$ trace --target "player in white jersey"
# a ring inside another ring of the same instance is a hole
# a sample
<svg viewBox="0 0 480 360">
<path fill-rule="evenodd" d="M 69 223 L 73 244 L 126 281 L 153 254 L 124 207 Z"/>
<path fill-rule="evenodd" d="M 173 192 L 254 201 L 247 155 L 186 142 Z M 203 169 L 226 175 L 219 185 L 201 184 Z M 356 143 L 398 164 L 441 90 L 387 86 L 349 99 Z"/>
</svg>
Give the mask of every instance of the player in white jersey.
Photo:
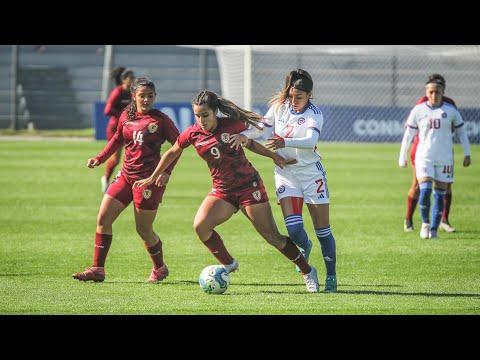
<svg viewBox="0 0 480 360">
<path fill-rule="evenodd" d="M 275 181 L 277 198 L 281 206 L 289 236 L 304 254 L 307 260 L 313 244 L 308 238 L 303 225 L 302 213 L 303 201 L 307 204 L 317 236 L 320 242 L 327 271 L 325 291 L 330 292 L 335 292 L 337 288 L 336 269 L 336 251 L 335 240 L 331 232 L 329 221 L 329 193 L 327 185 L 326 173 L 321 162 L 321 157 L 316 151 L 316 147 L 323 124 L 323 116 L 321 110 L 310 102 L 313 88 L 313 81 L 309 73 L 300 69 L 291 72 L 287 75 L 284 88 L 270 102 L 271 106 L 264 117 L 264 130 L 259 130 L 252 127 L 237 135 L 231 136 L 232 147 L 244 146 L 248 143 L 249 139 L 266 140 L 266 147 L 277 152 L 281 156 L 287 160 L 295 159 L 297 163 L 288 165 L 283 168 L 275 167 Z"/>
<path fill-rule="evenodd" d="M 443 199 L 449 183 L 453 183 L 453 157 L 452 124 L 464 148 L 464 166 L 470 166 L 470 148 L 468 138 L 463 126 L 464 122 L 456 107 L 443 101 L 444 86 L 442 82 L 434 78 L 426 83 L 426 94 L 428 101 L 417 105 L 413 108 L 406 122 L 406 129 L 403 139 L 399 159 L 399 166 L 407 167 L 407 153 L 412 139 L 418 132 L 419 136 L 419 142 L 415 158 L 415 168 L 420 190 L 419 203 L 422 220 L 422 227 L 420 233 L 420 238 L 436 238 L 443 208 Z M 432 192 L 432 180 L 434 187 L 433 191 L 434 199 L 432 210 L 432 221 L 430 225 L 430 196 Z"/>
</svg>

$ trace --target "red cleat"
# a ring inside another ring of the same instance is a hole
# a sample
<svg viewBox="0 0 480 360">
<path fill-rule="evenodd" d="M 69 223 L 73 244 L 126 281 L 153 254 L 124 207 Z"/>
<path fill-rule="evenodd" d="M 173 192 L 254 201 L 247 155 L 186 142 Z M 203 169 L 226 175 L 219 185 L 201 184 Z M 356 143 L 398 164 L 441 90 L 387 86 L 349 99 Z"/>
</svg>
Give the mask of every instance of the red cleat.
<svg viewBox="0 0 480 360">
<path fill-rule="evenodd" d="M 149 278 L 148 281 L 148 282 L 152 283 L 156 283 L 160 282 L 165 279 L 168 275 L 169 273 L 166 265 L 165 263 L 162 267 L 158 268 L 153 268 Z"/>
<path fill-rule="evenodd" d="M 93 267 L 89 267 L 83 272 L 74 273 L 72 278 L 82 281 L 86 281 L 103 282 L 105 278 L 105 272 L 103 267 L 95 267 L 91 266 Z"/>
</svg>

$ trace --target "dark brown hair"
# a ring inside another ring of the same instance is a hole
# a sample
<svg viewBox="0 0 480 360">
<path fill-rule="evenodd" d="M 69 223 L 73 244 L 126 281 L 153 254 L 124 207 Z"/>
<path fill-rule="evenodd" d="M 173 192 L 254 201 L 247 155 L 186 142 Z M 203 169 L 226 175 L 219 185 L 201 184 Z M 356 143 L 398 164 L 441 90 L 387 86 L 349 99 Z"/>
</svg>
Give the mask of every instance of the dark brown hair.
<svg viewBox="0 0 480 360">
<path fill-rule="evenodd" d="M 156 94 L 155 86 L 153 82 L 149 79 L 145 77 L 141 77 L 135 79 L 130 88 L 131 95 L 134 96 L 139 87 L 143 87 L 141 86 L 147 87 L 153 90 L 154 94 Z M 129 121 L 133 121 L 135 120 L 135 116 L 137 109 L 135 100 L 132 100 L 130 104 L 128 106 L 126 110 L 127 110 L 128 118 Z"/>
<path fill-rule="evenodd" d="M 134 77 L 134 73 L 131 69 L 120 66 L 118 66 L 111 70 L 110 76 L 115 82 L 116 86 L 121 85 L 123 81 L 124 80 L 129 77 Z"/>
<path fill-rule="evenodd" d="M 445 78 L 441 75 L 437 73 L 435 73 L 430 75 L 429 75 L 426 85 L 430 83 L 434 83 L 443 87 L 444 91 L 446 87 L 446 82 Z"/>
<path fill-rule="evenodd" d="M 257 124 L 261 123 L 262 116 L 253 112 L 243 109 L 239 107 L 232 102 L 224 98 L 219 96 L 213 92 L 207 90 L 203 90 L 195 96 L 192 101 L 192 105 L 202 106 L 206 104 L 216 114 L 218 110 L 227 116 L 228 118 L 241 120 L 259 129 L 263 128 Z"/>
<path fill-rule="evenodd" d="M 284 88 L 280 92 L 273 96 L 269 102 L 270 105 L 281 105 L 287 100 L 289 96 L 289 92 L 292 87 L 295 87 L 310 94 L 311 94 L 313 87 L 313 80 L 310 74 L 306 71 L 302 69 L 297 69 L 289 72 L 286 77 L 285 82 Z"/>
</svg>

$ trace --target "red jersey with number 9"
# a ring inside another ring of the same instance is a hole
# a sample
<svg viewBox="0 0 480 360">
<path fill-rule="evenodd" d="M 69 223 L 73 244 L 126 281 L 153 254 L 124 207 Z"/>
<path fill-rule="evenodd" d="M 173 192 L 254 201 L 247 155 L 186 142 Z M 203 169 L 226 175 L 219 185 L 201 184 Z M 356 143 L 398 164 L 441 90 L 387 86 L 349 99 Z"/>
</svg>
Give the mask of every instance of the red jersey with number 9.
<svg viewBox="0 0 480 360">
<path fill-rule="evenodd" d="M 203 158 L 207 163 L 210 170 L 214 188 L 223 192 L 228 192 L 241 190 L 244 186 L 251 186 L 252 181 L 260 179 L 259 174 L 246 157 L 242 147 L 235 151 L 228 142 L 231 134 L 237 134 L 248 128 L 243 121 L 229 118 L 218 118 L 218 126 L 211 132 L 204 130 L 196 123 L 188 128 L 180 134 L 177 140 L 177 144 L 182 148 L 187 148 L 190 144 L 194 146 L 199 156 Z"/>
</svg>

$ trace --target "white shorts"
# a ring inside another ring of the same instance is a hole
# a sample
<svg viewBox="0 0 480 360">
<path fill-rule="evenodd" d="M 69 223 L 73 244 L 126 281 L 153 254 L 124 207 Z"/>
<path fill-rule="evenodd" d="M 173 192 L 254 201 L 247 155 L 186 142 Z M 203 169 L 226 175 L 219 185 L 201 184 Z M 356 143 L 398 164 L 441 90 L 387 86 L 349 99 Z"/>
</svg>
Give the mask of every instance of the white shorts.
<svg viewBox="0 0 480 360">
<path fill-rule="evenodd" d="M 304 198 L 304 203 L 315 204 L 329 204 L 329 193 L 327 183 L 326 173 L 320 161 L 307 166 L 297 167 L 292 167 L 288 166 L 283 169 L 275 166 L 275 181 L 277 200 L 279 201 L 286 197 L 297 197 Z"/>
<path fill-rule="evenodd" d="M 416 159 L 415 163 L 416 175 L 417 179 L 428 177 L 432 178 L 437 181 L 448 183 L 454 183 L 454 167 L 453 163 L 447 163 L 443 164 L 435 165 L 432 161 L 423 159 Z"/>
</svg>

